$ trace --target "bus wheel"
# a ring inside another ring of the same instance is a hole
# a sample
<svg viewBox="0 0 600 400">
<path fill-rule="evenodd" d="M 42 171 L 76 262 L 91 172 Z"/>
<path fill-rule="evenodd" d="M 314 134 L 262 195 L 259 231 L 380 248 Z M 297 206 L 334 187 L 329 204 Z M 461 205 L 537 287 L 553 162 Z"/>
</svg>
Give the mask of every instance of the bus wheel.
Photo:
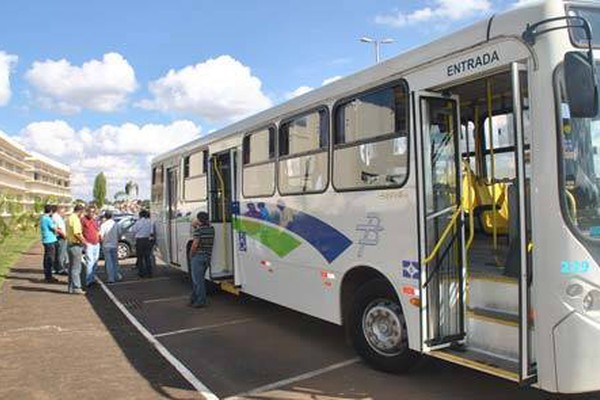
<svg viewBox="0 0 600 400">
<path fill-rule="evenodd" d="M 401 372 L 410 369 L 418 359 L 418 354 L 409 349 L 406 323 L 401 306 L 388 283 L 380 279 L 369 282 L 359 288 L 355 296 L 350 316 L 349 326 L 352 343 L 358 354 L 376 369 L 388 372 Z"/>
</svg>

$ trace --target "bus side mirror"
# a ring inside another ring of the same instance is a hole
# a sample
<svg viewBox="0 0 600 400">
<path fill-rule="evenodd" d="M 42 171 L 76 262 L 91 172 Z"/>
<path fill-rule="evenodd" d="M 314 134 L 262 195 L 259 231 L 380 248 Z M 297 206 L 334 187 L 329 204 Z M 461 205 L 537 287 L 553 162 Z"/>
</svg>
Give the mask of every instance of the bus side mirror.
<svg viewBox="0 0 600 400">
<path fill-rule="evenodd" d="M 592 118 L 597 115 L 598 107 L 598 88 L 595 76 L 595 67 L 592 60 L 585 53 L 579 52 L 567 52 L 564 58 L 564 72 L 566 88 L 571 117 L 580 118 Z"/>
</svg>

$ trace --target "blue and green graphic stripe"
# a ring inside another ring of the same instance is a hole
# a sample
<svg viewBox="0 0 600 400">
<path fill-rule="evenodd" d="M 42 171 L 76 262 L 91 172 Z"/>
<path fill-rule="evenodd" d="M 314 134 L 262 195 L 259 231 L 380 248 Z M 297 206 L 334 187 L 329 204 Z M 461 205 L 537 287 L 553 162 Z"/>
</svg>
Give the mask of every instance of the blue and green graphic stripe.
<svg viewBox="0 0 600 400">
<path fill-rule="evenodd" d="M 236 217 L 233 221 L 234 230 L 244 233 L 271 250 L 280 257 L 285 257 L 302 243 L 300 241 L 289 234 L 283 229 L 279 227 L 273 227 L 265 224 L 260 221 Z"/>
</svg>

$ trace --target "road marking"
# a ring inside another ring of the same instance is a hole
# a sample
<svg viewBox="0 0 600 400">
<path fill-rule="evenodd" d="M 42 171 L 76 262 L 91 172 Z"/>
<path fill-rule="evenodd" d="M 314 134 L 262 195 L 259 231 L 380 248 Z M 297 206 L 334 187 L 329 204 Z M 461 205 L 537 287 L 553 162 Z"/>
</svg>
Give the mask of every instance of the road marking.
<svg viewBox="0 0 600 400">
<path fill-rule="evenodd" d="M 124 315 L 135 327 L 154 347 L 203 397 L 208 400 L 219 400 L 219 397 L 214 394 L 208 387 L 201 382 L 196 377 L 186 366 L 170 353 L 168 349 L 161 344 L 124 306 L 109 289 L 100 278 L 96 277 L 96 278 L 103 290 L 111 300 Z"/>
<path fill-rule="evenodd" d="M 248 322 L 256 320 L 256 318 L 247 318 L 243 319 L 234 320 L 217 324 L 208 325 L 200 327 L 191 328 L 173 331 L 161 333 L 153 336 L 157 338 L 179 334 L 190 332 L 194 332 L 199 331 L 213 329 L 226 326 L 239 324 Z"/>
<path fill-rule="evenodd" d="M 249 391 L 225 398 L 224 400 L 240 400 L 244 399 L 248 396 L 255 396 L 290 384 L 308 379 L 333 371 L 359 362 L 361 359 L 357 357 L 335 364 L 316 370 L 305 373 L 297 376 L 282 380 L 256 388 Z"/>
<path fill-rule="evenodd" d="M 143 301 L 143 303 L 148 304 L 154 303 L 167 302 L 175 300 L 186 299 L 184 298 L 189 298 L 189 295 L 184 295 L 180 296 L 176 296 L 161 298 L 146 300 Z"/>
<path fill-rule="evenodd" d="M 140 283 L 153 282 L 153 281 L 168 280 L 172 278 L 170 277 L 157 277 L 155 278 L 149 278 L 136 280 L 128 281 L 123 281 L 112 283 L 109 285 L 112 286 L 123 285 Z"/>
</svg>

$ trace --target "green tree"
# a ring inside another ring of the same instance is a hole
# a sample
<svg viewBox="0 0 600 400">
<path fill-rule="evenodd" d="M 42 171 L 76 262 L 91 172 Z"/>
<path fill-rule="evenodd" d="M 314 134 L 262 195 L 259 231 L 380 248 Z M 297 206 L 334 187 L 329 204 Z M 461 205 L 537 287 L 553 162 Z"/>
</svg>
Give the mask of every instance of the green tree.
<svg viewBox="0 0 600 400">
<path fill-rule="evenodd" d="M 99 208 L 102 208 L 105 203 L 107 192 L 107 185 L 106 178 L 103 172 L 101 172 L 95 177 L 93 191 L 93 196 L 96 203 Z"/>
</svg>

